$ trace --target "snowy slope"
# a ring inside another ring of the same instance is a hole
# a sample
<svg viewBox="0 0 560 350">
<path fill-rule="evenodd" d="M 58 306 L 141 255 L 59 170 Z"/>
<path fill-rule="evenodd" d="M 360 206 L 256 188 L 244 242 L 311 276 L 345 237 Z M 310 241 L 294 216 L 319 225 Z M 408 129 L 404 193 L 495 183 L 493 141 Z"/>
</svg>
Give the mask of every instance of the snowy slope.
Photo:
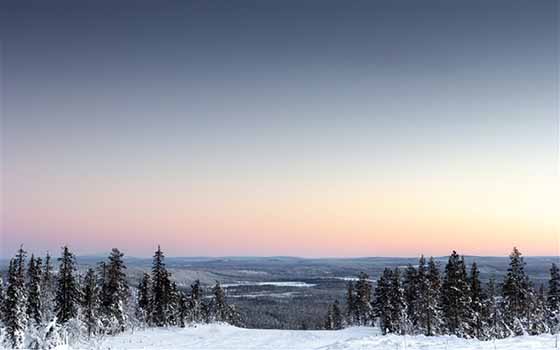
<svg viewBox="0 0 560 350">
<path fill-rule="evenodd" d="M 556 336 L 547 335 L 535 337 L 526 336 L 487 342 L 472 340 L 458 339 L 454 337 L 428 337 L 418 336 L 412 337 L 392 336 L 379 336 L 377 330 L 364 327 L 355 327 L 337 331 L 297 331 L 275 330 L 259 330 L 243 329 L 225 325 L 203 325 L 184 329 L 173 328 L 165 329 L 149 329 L 107 338 L 88 345 L 77 346 L 73 348 L 106 349 L 167 349 L 220 350 L 243 349 L 278 349 L 309 350 L 313 349 L 330 350 L 353 350 L 362 349 L 405 350 L 428 350 L 449 349 L 464 350 L 468 349 L 505 350 L 523 350 L 528 349 L 537 350 L 556 349 Z"/>
</svg>

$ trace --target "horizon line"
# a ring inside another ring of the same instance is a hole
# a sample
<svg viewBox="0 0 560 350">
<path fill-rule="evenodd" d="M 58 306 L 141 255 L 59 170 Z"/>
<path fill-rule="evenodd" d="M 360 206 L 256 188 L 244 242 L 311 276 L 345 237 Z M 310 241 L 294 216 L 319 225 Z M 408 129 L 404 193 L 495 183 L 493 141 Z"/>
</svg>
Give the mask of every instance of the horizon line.
<svg viewBox="0 0 560 350">
<path fill-rule="evenodd" d="M 360 256 L 316 256 L 276 255 L 198 255 L 194 256 L 188 255 L 182 255 L 164 256 L 168 259 L 179 259 L 183 258 L 192 259 L 238 259 L 242 258 L 261 259 L 277 259 L 281 258 L 288 259 L 313 260 L 337 260 L 360 259 L 385 258 L 386 259 L 418 259 L 422 255 L 427 259 L 433 257 L 434 259 L 445 258 L 449 257 L 449 255 L 428 255 L 422 254 L 415 256 L 388 256 L 382 255 Z M 462 254 L 458 252 L 459 256 L 467 258 L 506 258 L 510 255 L 484 255 Z M 107 253 L 83 254 L 75 254 L 75 258 L 106 258 L 110 252 L 109 250 Z M 523 258 L 556 258 L 560 259 L 560 255 L 522 255 Z M 124 254 L 124 259 L 151 259 L 153 256 L 148 256 L 128 255 Z M 0 256 L 0 260 L 9 260 L 11 257 Z"/>
</svg>

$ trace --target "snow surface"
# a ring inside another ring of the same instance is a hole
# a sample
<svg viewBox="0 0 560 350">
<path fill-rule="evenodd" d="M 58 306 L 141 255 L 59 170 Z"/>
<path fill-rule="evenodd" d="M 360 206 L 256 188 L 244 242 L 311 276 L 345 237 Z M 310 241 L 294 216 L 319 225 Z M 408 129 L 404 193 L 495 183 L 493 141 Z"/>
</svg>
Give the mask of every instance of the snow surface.
<svg viewBox="0 0 560 350">
<path fill-rule="evenodd" d="M 397 336 L 393 335 L 381 336 L 377 329 L 365 327 L 354 327 L 337 331 L 264 330 L 244 329 L 222 324 L 212 324 L 186 328 L 149 329 L 126 333 L 114 337 L 110 337 L 87 344 L 72 347 L 72 349 L 113 349 L 134 350 L 139 349 L 228 350 L 247 349 L 310 350 L 314 349 L 329 350 L 356 350 L 360 349 L 383 350 L 442 350 L 446 349 L 461 350 L 526 350 L 530 349 L 535 350 L 556 349 L 556 336 L 551 335 L 531 336 L 525 336 L 493 341 L 482 341 L 461 339 L 454 337 Z"/>
</svg>

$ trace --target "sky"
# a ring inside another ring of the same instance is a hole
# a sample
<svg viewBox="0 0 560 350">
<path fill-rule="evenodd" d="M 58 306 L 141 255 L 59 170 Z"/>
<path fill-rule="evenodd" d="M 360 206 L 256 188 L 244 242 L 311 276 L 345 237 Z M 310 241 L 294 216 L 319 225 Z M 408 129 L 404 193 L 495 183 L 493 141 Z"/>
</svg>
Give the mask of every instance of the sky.
<svg viewBox="0 0 560 350">
<path fill-rule="evenodd" d="M 129 256 L 150 256 L 159 243 L 168 256 L 283 255 L 314 257 L 446 255 L 452 250 L 474 255 L 507 255 L 515 244 L 526 255 L 559 255 L 560 211 L 558 92 L 558 2 L 554 0 L 435 1 L 374 0 L 330 1 L 189 1 L 49 2 L 26 0 L 2 2 L 0 6 L 1 130 L 1 211 L 0 256 L 10 256 L 22 243 L 28 252 L 57 252 L 66 243 L 78 254 L 96 254 L 117 246 Z"/>
</svg>

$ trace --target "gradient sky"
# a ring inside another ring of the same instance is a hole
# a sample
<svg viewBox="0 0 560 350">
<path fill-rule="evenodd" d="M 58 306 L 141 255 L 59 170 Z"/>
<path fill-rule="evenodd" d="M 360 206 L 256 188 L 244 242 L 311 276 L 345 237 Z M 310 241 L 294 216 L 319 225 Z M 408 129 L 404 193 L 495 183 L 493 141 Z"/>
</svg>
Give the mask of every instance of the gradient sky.
<svg viewBox="0 0 560 350">
<path fill-rule="evenodd" d="M 29 251 L 57 251 L 62 244 L 69 244 L 78 254 L 99 253 L 118 245 L 127 255 L 148 256 L 159 242 L 168 255 L 410 256 L 419 254 L 444 255 L 455 249 L 465 254 L 506 255 L 515 244 L 527 255 L 558 255 L 560 227 L 558 148 L 558 4 L 557 0 L 385 1 L 139 1 L 107 2 L 17 1 L 0 4 L 2 108 L 2 189 L 1 256 L 11 255 L 22 242 Z"/>
</svg>

